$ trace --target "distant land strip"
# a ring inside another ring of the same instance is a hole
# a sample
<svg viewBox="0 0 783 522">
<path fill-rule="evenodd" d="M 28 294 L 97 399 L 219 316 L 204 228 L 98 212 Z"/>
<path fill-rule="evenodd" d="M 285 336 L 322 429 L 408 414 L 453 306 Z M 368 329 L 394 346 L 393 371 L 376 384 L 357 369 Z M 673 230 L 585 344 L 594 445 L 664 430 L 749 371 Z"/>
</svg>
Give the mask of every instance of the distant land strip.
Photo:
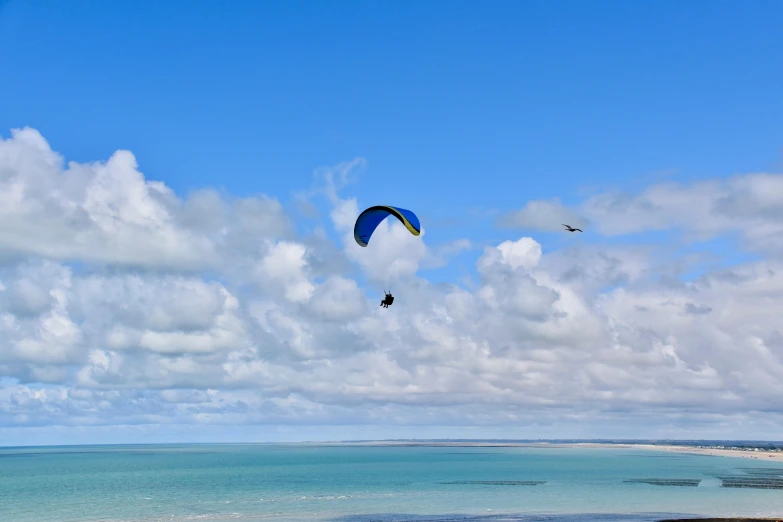
<svg viewBox="0 0 783 522">
<path fill-rule="evenodd" d="M 654 440 L 650 441 L 638 440 L 508 440 L 496 439 L 484 440 L 462 439 L 396 439 L 389 440 L 325 441 L 321 442 L 313 441 L 307 442 L 311 444 L 335 445 L 426 447 L 480 447 L 491 448 L 514 447 L 549 448 L 564 447 L 585 448 L 618 448 L 651 450 L 717 456 L 737 457 L 759 459 L 770 459 L 783 461 L 783 442 L 775 441 L 681 441 L 677 440 L 667 441 Z"/>
</svg>

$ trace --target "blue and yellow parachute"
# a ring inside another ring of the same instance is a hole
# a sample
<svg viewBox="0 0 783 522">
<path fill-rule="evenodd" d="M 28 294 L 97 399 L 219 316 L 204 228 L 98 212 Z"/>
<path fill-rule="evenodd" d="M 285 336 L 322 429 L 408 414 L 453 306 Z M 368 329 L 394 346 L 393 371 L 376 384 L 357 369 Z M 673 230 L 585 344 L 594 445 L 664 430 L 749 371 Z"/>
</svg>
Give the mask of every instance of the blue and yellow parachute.
<svg viewBox="0 0 783 522">
<path fill-rule="evenodd" d="M 411 211 L 396 207 L 381 205 L 368 208 L 359 215 L 354 226 L 354 237 L 357 243 L 363 247 L 367 246 L 373 233 L 377 227 L 384 219 L 390 215 L 395 217 L 415 236 L 420 236 L 420 223 L 418 217 Z"/>
</svg>

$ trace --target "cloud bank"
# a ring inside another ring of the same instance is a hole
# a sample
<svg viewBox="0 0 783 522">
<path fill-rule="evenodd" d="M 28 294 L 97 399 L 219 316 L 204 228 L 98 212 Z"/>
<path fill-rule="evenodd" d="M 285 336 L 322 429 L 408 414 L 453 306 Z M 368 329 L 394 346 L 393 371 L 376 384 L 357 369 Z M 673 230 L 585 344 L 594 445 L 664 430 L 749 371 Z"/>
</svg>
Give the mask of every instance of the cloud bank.
<svg viewBox="0 0 783 522">
<path fill-rule="evenodd" d="M 533 202 L 505 217 L 503 225 L 546 230 L 552 222 L 585 225 L 606 236 L 667 229 L 680 230 L 687 241 L 737 233 L 746 248 L 764 255 L 761 261 L 715 270 L 687 283 L 676 276 L 686 267 L 661 260 L 648 246 L 580 243 L 546 253 L 533 237 L 515 236 L 483 250 L 474 268 L 475 284 L 468 286 L 433 284 L 419 274 L 422 267 L 441 265 L 471 242 L 431 246 L 426 231 L 417 239 L 391 219 L 381 224 L 370 248 L 358 248 L 352 237 L 352 223 L 364 203 L 341 194 L 362 159 L 318 171 L 321 189 L 302 198 L 322 197 L 331 212 L 306 235 L 296 233 L 296 211 L 268 195 L 236 199 L 208 189 L 181 198 L 163 183 L 146 179 L 131 151 L 118 151 L 106 160 L 87 164 L 66 163 L 34 129 L 23 129 L 0 141 L 0 405 L 0 438 L 54 427 L 93 430 L 182 427 L 181 435 L 196 426 L 395 426 L 408 436 L 427 432 L 425 426 L 453 426 L 453 437 L 468 436 L 471 427 L 488 427 L 506 436 L 571 436 L 576 433 L 612 437 L 618 433 L 640 437 L 747 433 L 747 438 L 768 436 L 783 429 L 783 328 L 779 316 L 783 306 L 783 175 L 755 174 L 688 185 L 654 185 L 639 194 L 599 194 L 568 210 L 559 201 Z M 398 299 L 390 309 L 380 309 L 377 288 L 393 279 Z M 339 242 L 328 240 L 327 227 L 337 232 Z"/>
</svg>

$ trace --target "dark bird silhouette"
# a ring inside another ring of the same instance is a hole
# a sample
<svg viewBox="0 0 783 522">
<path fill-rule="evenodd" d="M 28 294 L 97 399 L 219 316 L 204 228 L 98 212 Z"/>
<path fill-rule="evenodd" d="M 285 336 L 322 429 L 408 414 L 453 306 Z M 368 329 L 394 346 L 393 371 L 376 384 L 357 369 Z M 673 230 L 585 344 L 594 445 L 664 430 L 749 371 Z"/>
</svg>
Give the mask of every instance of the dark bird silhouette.
<svg viewBox="0 0 783 522">
<path fill-rule="evenodd" d="M 567 230 L 567 231 L 572 232 L 577 231 L 582 232 L 582 230 L 578 228 L 572 228 L 571 226 L 564 224 L 562 225 L 565 226 Z"/>
</svg>

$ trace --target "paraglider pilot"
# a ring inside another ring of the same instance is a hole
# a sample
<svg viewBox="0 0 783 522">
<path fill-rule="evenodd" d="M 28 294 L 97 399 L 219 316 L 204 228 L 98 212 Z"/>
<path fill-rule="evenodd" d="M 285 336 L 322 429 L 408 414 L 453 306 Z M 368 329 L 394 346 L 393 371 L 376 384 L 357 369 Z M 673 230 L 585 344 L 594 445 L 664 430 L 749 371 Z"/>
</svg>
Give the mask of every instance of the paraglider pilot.
<svg viewBox="0 0 783 522">
<path fill-rule="evenodd" d="M 386 293 L 384 298 L 381 303 L 380 305 L 388 309 L 389 305 L 393 304 L 394 298 L 390 292 Z"/>
<path fill-rule="evenodd" d="M 409 232 L 415 236 L 421 235 L 421 227 L 418 217 L 412 211 L 396 207 L 385 205 L 376 205 L 366 209 L 358 216 L 354 225 L 354 238 L 357 244 L 362 247 L 367 247 L 372 236 L 379 224 L 389 216 L 396 218 Z M 394 298 L 390 291 L 385 293 L 385 297 L 381 302 L 380 306 L 386 308 L 393 304 Z"/>
</svg>

